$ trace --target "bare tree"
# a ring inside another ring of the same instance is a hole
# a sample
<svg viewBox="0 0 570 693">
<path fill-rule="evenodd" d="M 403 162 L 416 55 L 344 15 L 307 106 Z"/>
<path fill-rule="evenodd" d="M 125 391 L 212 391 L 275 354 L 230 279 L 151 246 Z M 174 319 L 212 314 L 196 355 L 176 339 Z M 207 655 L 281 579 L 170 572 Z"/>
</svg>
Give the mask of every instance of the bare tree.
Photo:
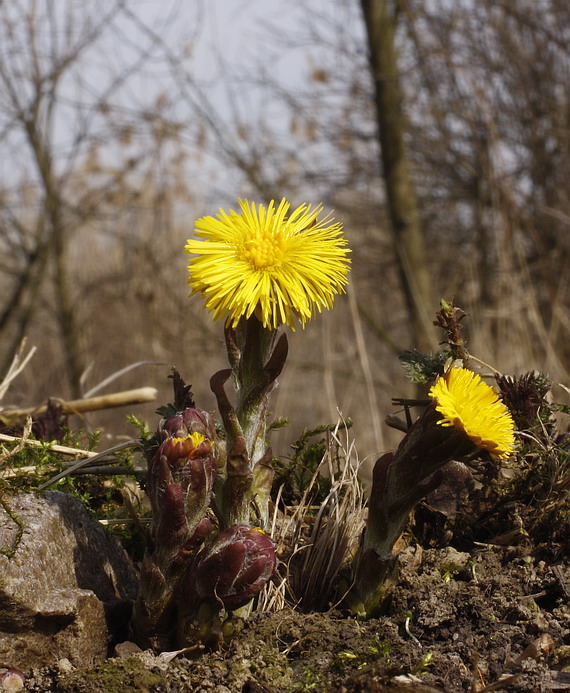
<svg viewBox="0 0 570 693">
<path fill-rule="evenodd" d="M 540 3 L 477 2 L 445 3 L 409 2 L 406 25 L 413 49 L 408 64 L 406 89 L 416 102 L 411 112 L 412 158 L 417 175 L 427 237 L 449 269 L 446 284 L 466 293 L 466 303 L 494 327 L 485 346 L 501 351 L 510 340 L 525 346 L 529 358 L 563 374 L 570 361 L 567 336 L 569 291 L 564 272 L 559 272 L 570 260 L 568 237 L 570 209 L 567 181 L 570 169 L 568 115 L 570 75 L 570 12 L 566 3 L 550 0 Z M 468 288 L 461 287 L 458 276 L 469 277 Z"/>
<path fill-rule="evenodd" d="M 0 42 L 3 54 L 0 63 L 0 143 L 5 164 L 5 181 L 0 199 L 0 238 L 10 262 L 4 261 L 5 298 L 0 307 L 0 330 L 11 328 L 13 342 L 5 358 L 27 331 L 40 305 L 52 314 L 64 355 L 65 371 L 72 396 L 79 396 L 87 358 L 83 337 L 83 311 L 79 301 L 81 281 L 73 251 L 80 229 L 85 228 L 105 210 L 109 212 L 109 200 L 138 175 L 140 186 L 144 165 L 164 141 L 178 134 L 166 115 L 168 102 L 156 100 L 160 95 L 158 90 L 143 102 L 127 103 L 126 94 L 134 78 L 160 51 L 149 37 L 139 46 L 129 38 L 128 2 L 113 0 L 95 6 L 81 0 L 52 3 L 46 0 L 20 0 L 0 5 Z M 101 67 L 96 58 L 118 45 L 125 49 Z M 130 148 L 128 140 L 147 132 L 148 147 Z"/>
<path fill-rule="evenodd" d="M 0 2 L 0 174 L 0 259 L 2 354 L 7 360 L 24 334 L 44 336 L 51 368 L 64 361 L 72 391 L 76 394 L 87 363 L 95 358 L 112 370 L 114 362 L 149 359 L 175 362 L 209 374 L 217 343 L 216 330 L 196 301 L 188 303 L 182 248 L 196 217 L 243 197 L 322 202 L 344 221 L 352 249 L 351 302 L 342 302 L 305 337 L 312 345 L 290 361 L 290 384 L 278 391 L 286 410 L 310 376 L 314 391 L 323 393 L 316 406 L 307 399 L 304 424 L 320 423 L 340 406 L 363 421 L 374 397 L 351 399 L 355 390 L 346 383 L 361 382 L 378 394 L 380 411 L 389 406 L 390 385 L 401 375 L 392 356 L 401 346 L 429 346 L 435 334 L 428 320 L 436 298 L 454 296 L 470 314 L 472 347 L 484 358 L 506 371 L 544 365 L 562 377 L 569 364 L 570 287 L 563 269 L 570 259 L 567 230 L 570 223 L 568 121 L 570 18 L 567 3 L 556 0 L 509 2 L 458 0 L 344 0 L 309 4 L 291 0 L 271 26 L 248 26 L 252 60 L 234 65 L 221 42 L 212 42 L 208 66 L 218 65 L 216 80 L 203 79 L 182 39 L 191 43 L 203 28 L 198 8 L 208 8 L 208 3 L 178 4 L 190 35 L 171 40 L 166 23 L 149 22 L 136 1 L 108 0 L 94 8 L 81 0 Z M 137 89 L 137 74 L 146 78 L 159 65 L 162 88 Z M 299 71 L 292 84 L 290 66 Z"/>
</svg>

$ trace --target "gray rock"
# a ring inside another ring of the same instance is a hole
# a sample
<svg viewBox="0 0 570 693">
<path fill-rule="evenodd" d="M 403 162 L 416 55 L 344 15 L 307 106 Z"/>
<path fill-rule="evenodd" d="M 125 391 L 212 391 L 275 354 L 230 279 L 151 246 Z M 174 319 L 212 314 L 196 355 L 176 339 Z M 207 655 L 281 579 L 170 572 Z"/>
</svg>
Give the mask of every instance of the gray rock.
<svg viewBox="0 0 570 693">
<path fill-rule="evenodd" d="M 89 515 L 80 500 L 56 491 L 40 495 L 26 494 L 0 497 L 0 666 L 25 670 L 54 663 L 66 657 L 74 666 L 85 666 L 106 658 L 110 632 L 108 626 L 122 610 L 124 622 L 130 601 L 136 597 L 137 581 L 133 568 L 119 543 L 107 535 L 101 525 Z"/>
</svg>

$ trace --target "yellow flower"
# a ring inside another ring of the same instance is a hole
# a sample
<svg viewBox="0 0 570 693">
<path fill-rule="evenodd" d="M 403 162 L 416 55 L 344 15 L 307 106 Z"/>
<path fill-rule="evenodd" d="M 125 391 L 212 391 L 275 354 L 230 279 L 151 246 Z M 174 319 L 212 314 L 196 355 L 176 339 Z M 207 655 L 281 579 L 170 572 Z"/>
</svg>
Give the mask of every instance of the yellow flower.
<svg viewBox="0 0 570 693">
<path fill-rule="evenodd" d="M 172 443 L 184 443 L 188 440 L 195 450 L 206 438 L 204 435 L 197 432 L 193 432 L 183 437 L 174 437 L 171 439 Z"/>
<path fill-rule="evenodd" d="M 248 318 L 254 313 L 266 328 L 275 329 L 281 324 L 288 324 L 295 330 L 295 317 L 304 326 L 316 310 L 332 307 L 335 294 L 344 292 L 350 262 L 341 224 L 333 220 L 330 214 L 319 220 L 322 207 L 303 204 L 289 214 L 290 203 L 283 198 L 276 209 L 274 200 L 266 206 L 239 200 L 241 212 L 221 210 L 216 217 L 203 217 L 196 222 L 196 235 L 203 240 L 188 240 L 185 251 L 193 255 L 189 262 L 189 283 L 193 290 L 192 295 L 201 292 L 206 300 L 206 306 L 216 320 L 227 316 L 229 323 L 235 328 L 242 316 Z"/>
<path fill-rule="evenodd" d="M 514 422 L 510 413 L 493 388 L 482 381 L 480 376 L 467 369 L 451 368 L 445 375 L 439 378 L 431 389 L 429 394 L 436 399 L 436 410 L 444 416 L 438 423 L 443 426 L 453 426 L 466 434 L 475 445 L 486 450 L 496 459 L 505 459 L 511 454 L 514 444 Z"/>
</svg>

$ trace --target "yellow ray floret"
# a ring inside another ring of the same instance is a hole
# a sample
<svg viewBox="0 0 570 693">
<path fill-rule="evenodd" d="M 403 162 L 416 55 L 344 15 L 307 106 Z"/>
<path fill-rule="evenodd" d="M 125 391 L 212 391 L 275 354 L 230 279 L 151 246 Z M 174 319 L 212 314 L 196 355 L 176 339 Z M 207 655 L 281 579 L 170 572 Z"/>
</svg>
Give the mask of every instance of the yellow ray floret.
<svg viewBox="0 0 570 693">
<path fill-rule="evenodd" d="M 465 433 L 476 446 L 486 450 L 496 459 L 505 459 L 511 454 L 514 444 L 514 421 L 506 406 L 493 388 L 482 381 L 480 376 L 467 369 L 451 368 L 445 375 L 439 378 L 431 389 L 429 394 L 436 399 L 436 410 L 444 416 L 438 423 L 443 426 L 452 426 Z"/>
<path fill-rule="evenodd" d="M 185 249 L 190 255 L 188 282 L 193 289 L 192 294 L 203 293 L 207 309 L 218 319 L 227 317 L 231 326 L 236 327 L 240 319 L 255 314 L 266 328 L 275 329 L 283 323 L 295 328 L 295 318 L 303 327 L 316 311 L 332 307 L 335 295 L 344 292 L 350 262 L 341 224 L 333 220 L 330 215 L 318 220 L 323 206 L 301 205 L 289 214 L 290 204 L 283 198 L 277 208 L 273 200 L 266 206 L 239 200 L 240 212 L 221 210 L 216 217 L 203 217 L 196 222 L 196 236 L 202 240 L 188 239 Z"/>
<path fill-rule="evenodd" d="M 196 448 L 206 439 L 204 435 L 197 432 L 193 432 L 183 437 L 174 437 L 171 439 L 173 443 L 176 443 L 190 441 L 193 447 Z"/>
</svg>

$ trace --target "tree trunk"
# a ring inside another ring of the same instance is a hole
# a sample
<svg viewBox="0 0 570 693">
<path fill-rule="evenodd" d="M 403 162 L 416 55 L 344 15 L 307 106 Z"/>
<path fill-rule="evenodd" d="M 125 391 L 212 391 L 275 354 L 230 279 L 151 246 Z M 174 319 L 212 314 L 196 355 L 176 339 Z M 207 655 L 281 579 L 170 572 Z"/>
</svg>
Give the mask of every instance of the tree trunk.
<svg viewBox="0 0 570 693">
<path fill-rule="evenodd" d="M 56 312 L 56 317 L 66 360 L 67 377 L 72 396 L 78 399 L 81 395 L 81 377 L 84 369 L 81 351 L 79 331 L 69 284 L 69 272 L 65 223 L 62 212 L 62 203 L 57 190 L 57 186 L 49 150 L 44 143 L 33 120 L 26 120 L 25 125 L 28 138 L 42 182 L 45 196 L 44 202 L 47 220 L 50 226 L 50 248 L 53 265 Z"/>
<path fill-rule="evenodd" d="M 405 143 L 405 122 L 401 107 L 402 97 L 399 80 L 397 51 L 395 46 L 396 14 L 395 3 L 388 0 L 361 0 L 368 39 L 370 67 L 374 82 L 382 168 L 399 274 L 410 319 L 413 346 L 425 352 L 436 345 L 431 316 L 436 308 L 431 295 L 431 279 L 427 265 L 420 219 L 415 194 L 411 180 L 410 169 Z"/>
</svg>

